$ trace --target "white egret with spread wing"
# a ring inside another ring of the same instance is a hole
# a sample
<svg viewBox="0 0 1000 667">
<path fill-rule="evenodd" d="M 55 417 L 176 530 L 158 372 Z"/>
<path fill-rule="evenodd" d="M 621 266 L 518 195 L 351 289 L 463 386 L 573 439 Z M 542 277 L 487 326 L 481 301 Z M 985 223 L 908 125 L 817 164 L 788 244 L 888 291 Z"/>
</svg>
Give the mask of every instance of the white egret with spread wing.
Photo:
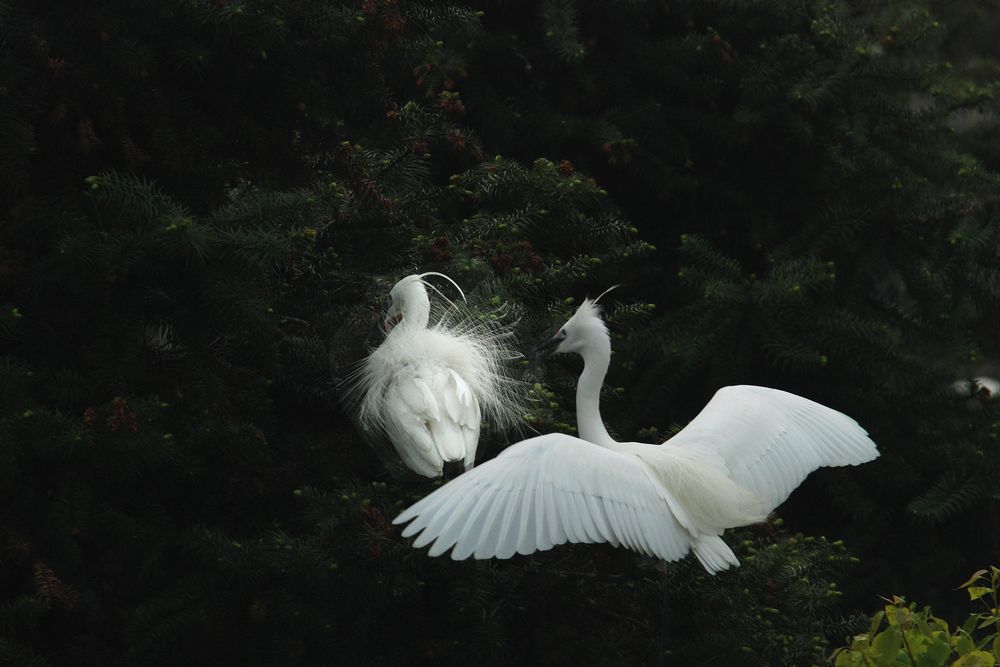
<svg viewBox="0 0 1000 667">
<path fill-rule="evenodd" d="M 390 306 L 385 322 L 389 330 L 384 341 L 361 365 L 349 379 L 348 395 L 360 401 L 359 418 L 365 430 L 384 432 L 407 467 L 425 477 L 440 477 L 446 462 L 461 462 L 466 469 L 473 468 L 483 416 L 500 426 L 512 425 L 522 413 L 515 382 L 504 373 L 503 364 L 514 356 L 509 329 L 486 320 L 459 314 L 454 305 L 434 323 L 430 325 L 431 305 L 425 278 L 432 275 L 442 276 L 460 290 L 449 277 L 429 272 L 407 276 L 396 283 L 390 292 Z"/>
<path fill-rule="evenodd" d="M 578 353 L 584 358 L 584 368 L 577 385 L 576 402 L 579 438 L 563 434 L 543 435 L 514 444 L 492 460 L 446 484 L 401 513 L 393 523 L 406 523 L 403 536 L 418 534 L 414 547 L 430 546 L 429 555 L 437 556 L 452 548 L 452 558 L 507 558 L 516 553 L 528 554 L 567 542 L 606 542 L 672 561 L 692 552 L 710 574 L 740 564 L 721 536 L 724 530 L 761 521 L 816 467 L 858 465 L 878 457 L 876 446 L 852 418 L 807 399 L 779 390 L 748 386 L 723 387 L 688 426 L 662 445 L 615 441 L 609 435 L 600 416 L 599 394 L 611 357 L 610 337 L 595 302 L 587 299 L 548 344 L 556 352 Z"/>
</svg>

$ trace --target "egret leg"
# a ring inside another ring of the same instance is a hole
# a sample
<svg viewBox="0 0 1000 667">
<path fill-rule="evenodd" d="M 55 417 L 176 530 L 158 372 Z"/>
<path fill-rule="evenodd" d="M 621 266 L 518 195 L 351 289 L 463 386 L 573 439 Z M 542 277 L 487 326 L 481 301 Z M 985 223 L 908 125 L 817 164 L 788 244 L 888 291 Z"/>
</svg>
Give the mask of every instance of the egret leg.
<svg viewBox="0 0 1000 667">
<path fill-rule="evenodd" d="M 464 471 L 464 466 L 462 461 L 448 461 L 443 464 L 443 476 L 446 481 L 450 481 L 459 475 Z"/>
</svg>

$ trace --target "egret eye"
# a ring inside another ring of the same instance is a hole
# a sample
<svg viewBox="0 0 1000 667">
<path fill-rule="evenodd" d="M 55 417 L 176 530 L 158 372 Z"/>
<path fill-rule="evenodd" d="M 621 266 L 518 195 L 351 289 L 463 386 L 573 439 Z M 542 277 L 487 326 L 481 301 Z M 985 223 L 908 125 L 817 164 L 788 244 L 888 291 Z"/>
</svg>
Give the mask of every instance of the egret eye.
<svg viewBox="0 0 1000 667">
<path fill-rule="evenodd" d="M 554 337 L 554 340 L 558 341 L 562 341 L 563 340 L 567 337 L 567 333 L 565 329 L 560 329 Z"/>
</svg>

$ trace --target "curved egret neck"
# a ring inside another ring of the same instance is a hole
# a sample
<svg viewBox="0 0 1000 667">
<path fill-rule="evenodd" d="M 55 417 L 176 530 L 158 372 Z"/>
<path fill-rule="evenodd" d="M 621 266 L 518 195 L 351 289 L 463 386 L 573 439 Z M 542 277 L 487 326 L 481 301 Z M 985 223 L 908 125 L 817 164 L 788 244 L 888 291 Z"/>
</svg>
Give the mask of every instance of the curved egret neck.
<svg viewBox="0 0 1000 667">
<path fill-rule="evenodd" d="M 614 448 L 616 443 L 608 433 L 600 414 L 600 392 L 609 366 L 611 353 L 610 340 L 604 335 L 593 339 L 581 349 L 580 353 L 584 360 L 584 368 L 578 380 L 576 395 L 576 411 L 580 438 L 607 448 Z"/>
<path fill-rule="evenodd" d="M 413 330 L 426 328 L 429 321 L 430 311 L 430 301 L 426 290 L 420 280 L 414 280 L 406 291 L 401 308 L 402 319 L 399 324 L 390 331 L 390 335 L 399 330 Z"/>
</svg>

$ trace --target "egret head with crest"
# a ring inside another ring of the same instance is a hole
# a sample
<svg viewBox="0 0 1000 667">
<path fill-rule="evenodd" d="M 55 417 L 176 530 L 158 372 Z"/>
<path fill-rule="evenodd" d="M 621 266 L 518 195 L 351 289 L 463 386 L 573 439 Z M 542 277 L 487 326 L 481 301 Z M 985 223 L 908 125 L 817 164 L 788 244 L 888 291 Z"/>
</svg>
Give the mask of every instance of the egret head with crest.
<svg viewBox="0 0 1000 667">
<path fill-rule="evenodd" d="M 452 279 L 445 275 L 437 272 L 427 272 L 420 274 L 414 274 L 407 276 L 400 280 L 394 285 L 389 294 L 390 304 L 384 320 L 388 330 L 403 322 L 410 328 L 425 328 L 429 321 L 431 309 L 429 297 L 427 291 L 428 287 L 438 293 L 447 303 L 452 304 L 440 291 L 424 279 L 429 276 L 439 276 L 451 283 L 457 290 L 463 301 L 466 301 L 465 294 L 461 289 Z"/>
<path fill-rule="evenodd" d="M 572 317 L 563 324 L 552 338 L 536 348 L 535 353 L 541 355 L 556 353 L 575 353 L 586 357 L 588 352 L 610 352 L 610 341 L 606 324 L 601 317 L 601 306 L 598 300 L 621 285 L 614 285 L 594 299 L 585 298 Z"/>
</svg>

